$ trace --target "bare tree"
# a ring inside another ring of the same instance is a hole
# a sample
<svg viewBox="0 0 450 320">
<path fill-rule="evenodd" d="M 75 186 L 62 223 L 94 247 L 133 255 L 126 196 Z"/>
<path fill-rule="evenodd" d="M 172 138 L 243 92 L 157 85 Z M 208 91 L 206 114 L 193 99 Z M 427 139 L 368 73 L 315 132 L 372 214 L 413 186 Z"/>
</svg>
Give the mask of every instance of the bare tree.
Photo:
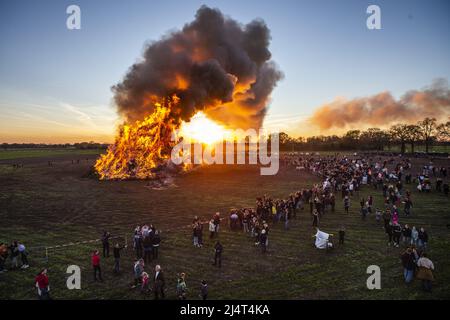
<svg viewBox="0 0 450 320">
<path fill-rule="evenodd" d="M 390 134 L 393 139 L 394 140 L 401 144 L 401 154 L 405 153 L 405 145 L 408 140 L 408 132 L 407 125 L 403 124 L 399 124 L 392 126 L 389 131 Z"/>
<path fill-rule="evenodd" d="M 428 118 L 428 117 L 423 120 L 419 122 L 418 123 L 419 129 L 420 127 L 421 136 L 425 143 L 426 149 L 426 153 L 430 152 L 429 151 L 429 147 L 432 143 L 433 139 L 435 138 L 436 128 L 436 119 L 434 118 Z"/>
<path fill-rule="evenodd" d="M 450 141 L 450 121 L 445 122 L 447 123 L 443 123 L 437 126 L 437 135 L 440 140 L 445 141 Z"/>
<path fill-rule="evenodd" d="M 415 149 L 415 143 L 420 140 L 421 136 L 421 131 L 419 126 L 417 125 L 408 125 L 406 126 L 407 136 L 408 136 L 407 139 L 410 144 L 411 148 L 411 152 L 414 153 Z"/>
</svg>

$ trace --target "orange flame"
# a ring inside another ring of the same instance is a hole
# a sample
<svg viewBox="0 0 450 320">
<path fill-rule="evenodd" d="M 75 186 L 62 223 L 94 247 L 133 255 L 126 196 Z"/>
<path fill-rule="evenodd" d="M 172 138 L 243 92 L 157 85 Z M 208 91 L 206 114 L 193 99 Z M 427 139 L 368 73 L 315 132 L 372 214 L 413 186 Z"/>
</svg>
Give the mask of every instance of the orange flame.
<svg viewBox="0 0 450 320">
<path fill-rule="evenodd" d="M 109 147 L 106 153 L 101 156 L 96 162 L 94 167 L 101 180 L 105 180 L 143 179 L 148 179 L 155 177 L 155 170 L 162 165 L 167 165 L 170 158 L 171 149 L 175 142 L 171 141 L 172 137 L 171 135 L 177 126 L 174 121 L 170 116 L 171 108 L 170 104 L 162 105 L 156 102 L 154 112 L 142 121 L 137 121 L 133 124 L 124 124 L 120 129 L 114 144 Z"/>
</svg>

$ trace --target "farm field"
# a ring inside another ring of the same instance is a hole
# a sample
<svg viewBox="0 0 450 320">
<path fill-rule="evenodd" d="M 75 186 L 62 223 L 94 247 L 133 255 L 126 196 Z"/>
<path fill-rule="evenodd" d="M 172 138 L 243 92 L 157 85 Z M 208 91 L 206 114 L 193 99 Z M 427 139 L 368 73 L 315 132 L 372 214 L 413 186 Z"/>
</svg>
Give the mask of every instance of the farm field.
<svg viewBox="0 0 450 320">
<path fill-rule="evenodd" d="M 185 272 L 188 289 L 188 299 L 198 299 L 200 280 L 208 281 L 211 299 L 450 299 L 450 230 L 447 226 L 450 222 L 450 200 L 440 193 L 422 194 L 410 184 L 414 206 L 412 216 L 405 218 L 402 214 L 399 222 L 426 228 L 430 236 L 428 252 L 436 267 L 433 293 L 423 293 L 417 280 L 408 286 L 404 284 L 399 256 L 403 248 L 386 247 L 386 237 L 381 224 L 371 215 L 363 222 L 359 214 L 359 197 L 374 195 L 375 207 L 383 207 L 382 191 L 366 186 L 353 197 L 349 215 L 345 214 L 339 193 L 335 213 L 328 212 L 320 222 L 320 229 L 335 235 L 342 224 L 347 228 L 345 245 L 338 245 L 335 239 L 335 249 L 328 252 L 317 250 L 313 245 L 311 218 L 307 208 L 291 221 L 290 230 L 284 230 L 283 223 L 271 226 L 268 251 L 265 255 L 253 243 L 250 237 L 239 231 L 231 231 L 223 219 L 219 238 L 224 246 L 223 264 L 221 269 L 212 266 L 213 242 L 208 239 L 206 224 L 204 230 L 205 246 L 199 249 L 192 246 L 190 224 L 195 215 L 206 221 L 217 210 L 226 218 L 231 207 L 254 207 L 256 197 L 266 194 L 274 198 L 285 198 L 291 193 L 319 182 L 317 177 L 307 172 L 282 167 L 276 176 L 260 176 L 257 166 L 206 166 L 175 178 L 175 185 L 163 190 L 149 188 L 146 181 L 99 181 L 88 174 L 98 154 L 55 154 L 50 151 L 47 155 L 25 156 L 23 168 L 13 168 L 14 158 L 4 156 L 0 162 L 0 242 L 9 242 L 15 239 L 23 242 L 29 249 L 30 269 L 0 273 L 0 299 L 36 299 L 33 277 L 43 266 L 48 266 L 52 298 L 57 299 L 153 299 L 152 294 L 143 294 L 130 286 L 133 280 L 132 268 L 135 256 L 130 245 L 123 253 L 120 275 L 113 275 L 113 258 L 102 259 L 103 283 L 93 282 L 89 256 L 93 249 L 102 249 L 99 242 L 72 245 L 48 250 L 48 262 L 45 258 L 45 247 L 98 239 L 104 229 L 121 238 L 116 241 L 130 244 L 134 226 L 145 223 L 154 223 L 161 232 L 162 242 L 159 259 L 145 267 L 151 273 L 156 263 L 161 265 L 166 275 L 167 299 L 175 299 L 176 273 Z M 73 264 L 80 265 L 82 272 L 82 290 L 68 290 L 66 286 L 66 267 Z M 368 265 L 377 265 L 381 267 L 382 290 L 368 290 L 366 286 Z M 71 164 L 78 157 L 82 159 L 79 163 Z M 446 159 L 436 165 L 448 164 Z M 48 166 L 48 161 L 53 161 L 53 166 Z"/>
</svg>

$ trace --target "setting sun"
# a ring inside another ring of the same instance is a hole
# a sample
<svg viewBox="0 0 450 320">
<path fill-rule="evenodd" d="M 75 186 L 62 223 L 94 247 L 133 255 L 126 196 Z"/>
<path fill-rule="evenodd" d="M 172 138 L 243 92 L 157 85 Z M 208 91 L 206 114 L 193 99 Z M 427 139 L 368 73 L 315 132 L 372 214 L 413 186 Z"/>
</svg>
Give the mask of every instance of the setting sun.
<svg viewBox="0 0 450 320">
<path fill-rule="evenodd" d="M 183 122 L 180 131 L 180 136 L 191 140 L 195 142 L 199 142 L 209 144 L 213 144 L 222 140 L 231 138 L 232 136 L 231 130 L 226 129 L 225 127 L 217 123 L 210 119 L 202 112 L 198 112 L 193 116 L 189 122 Z"/>
</svg>

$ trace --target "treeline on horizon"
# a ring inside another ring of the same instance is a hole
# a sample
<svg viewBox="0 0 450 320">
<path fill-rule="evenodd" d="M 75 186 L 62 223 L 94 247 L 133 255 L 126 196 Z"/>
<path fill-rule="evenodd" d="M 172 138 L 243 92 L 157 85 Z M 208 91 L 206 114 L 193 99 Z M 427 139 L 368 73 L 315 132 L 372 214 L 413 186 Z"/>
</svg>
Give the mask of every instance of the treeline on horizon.
<svg viewBox="0 0 450 320">
<path fill-rule="evenodd" d="M 400 153 L 405 153 L 407 145 L 410 152 L 414 153 L 418 145 L 425 147 L 425 152 L 429 153 L 431 146 L 435 145 L 446 146 L 450 148 L 450 121 L 443 123 L 438 123 L 435 118 L 426 118 L 416 124 L 396 124 L 385 130 L 378 128 L 370 128 L 366 130 L 349 130 L 343 136 L 333 135 L 323 135 L 308 137 L 300 137 L 294 138 L 283 132 L 279 133 L 280 151 L 310 151 L 314 150 L 321 151 L 358 150 L 390 151 L 398 147 Z M 31 143 L 2 143 L 1 145 L 4 150 L 10 149 L 29 148 L 46 148 L 59 149 L 63 148 L 72 149 L 106 149 L 110 144 L 91 142 L 57 144 Z"/>
<path fill-rule="evenodd" d="M 343 136 L 331 135 L 327 136 L 323 135 L 304 138 L 304 137 L 294 138 L 283 132 L 279 135 L 280 143 L 280 150 L 285 151 L 307 151 L 312 150 L 323 151 L 346 150 L 355 150 L 394 151 L 395 147 L 399 147 L 399 152 L 405 153 L 407 145 L 411 153 L 416 152 L 416 146 L 420 145 L 425 147 L 425 152 L 429 153 L 431 146 L 435 145 L 446 146 L 450 146 L 450 121 L 443 123 L 438 123 L 435 118 L 427 118 L 414 124 L 396 124 L 385 130 L 378 128 L 370 128 L 366 130 L 349 130 Z"/>
<path fill-rule="evenodd" d="M 35 143 L 2 143 L 1 148 L 5 150 L 10 149 L 40 149 L 38 148 L 45 149 L 78 149 L 82 150 L 93 149 L 105 149 L 110 145 L 106 143 L 98 143 L 91 141 L 89 142 L 72 143 L 57 144 Z"/>
</svg>

